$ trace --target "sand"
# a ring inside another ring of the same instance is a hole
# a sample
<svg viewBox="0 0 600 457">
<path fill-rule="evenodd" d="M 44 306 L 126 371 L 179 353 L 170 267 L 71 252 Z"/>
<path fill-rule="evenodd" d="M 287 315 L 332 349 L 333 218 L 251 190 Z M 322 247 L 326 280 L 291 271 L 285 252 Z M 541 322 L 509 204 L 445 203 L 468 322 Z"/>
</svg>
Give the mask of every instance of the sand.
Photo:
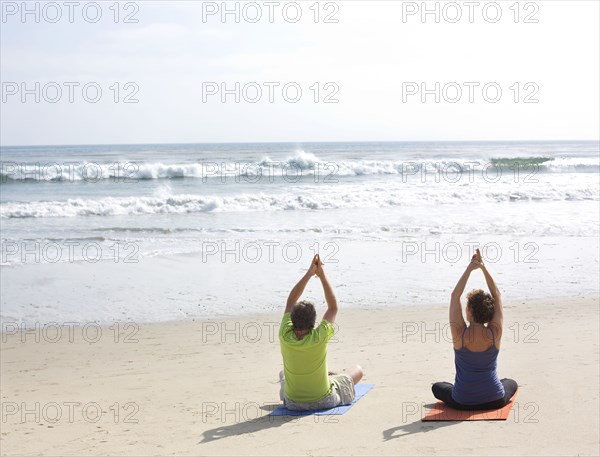
<svg viewBox="0 0 600 457">
<path fill-rule="evenodd" d="M 447 305 L 340 310 L 337 335 L 329 347 L 329 369 L 338 371 L 358 362 L 367 371 L 364 381 L 376 386 L 345 415 L 291 418 L 267 416 L 278 401 L 277 374 L 282 365 L 276 334 L 280 313 L 224 320 L 171 322 L 103 329 L 99 337 L 94 326 L 76 326 L 70 335 L 65 326 L 60 337 L 51 327 L 26 334 L 5 329 L 1 350 L 2 425 L 1 455 L 471 455 L 599 455 L 599 303 L 596 297 L 506 303 L 507 319 L 499 363 L 499 376 L 516 378 L 521 388 L 508 421 L 422 423 L 421 418 L 434 402 L 429 388 L 434 381 L 454 379 L 452 348 L 445 331 Z"/>
</svg>

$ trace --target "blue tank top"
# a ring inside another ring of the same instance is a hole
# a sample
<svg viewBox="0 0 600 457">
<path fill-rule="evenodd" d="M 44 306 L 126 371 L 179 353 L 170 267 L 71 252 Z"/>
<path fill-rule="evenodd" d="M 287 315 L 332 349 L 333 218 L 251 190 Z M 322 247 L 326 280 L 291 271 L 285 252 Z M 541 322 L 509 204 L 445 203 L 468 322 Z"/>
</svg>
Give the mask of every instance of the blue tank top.
<svg viewBox="0 0 600 457">
<path fill-rule="evenodd" d="M 492 402 L 505 396 L 504 388 L 497 375 L 497 358 L 500 350 L 495 346 L 495 341 L 492 329 L 493 344 L 488 350 L 481 352 L 473 352 L 464 347 L 464 338 L 465 328 L 462 335 L 462 346 L 459 350 L 455 349 L 455 360 L 456 372 L 455 383 L 452 392 L 452 398 L 457 402 L 464 405 L 474 405 Z"/>
</svg>

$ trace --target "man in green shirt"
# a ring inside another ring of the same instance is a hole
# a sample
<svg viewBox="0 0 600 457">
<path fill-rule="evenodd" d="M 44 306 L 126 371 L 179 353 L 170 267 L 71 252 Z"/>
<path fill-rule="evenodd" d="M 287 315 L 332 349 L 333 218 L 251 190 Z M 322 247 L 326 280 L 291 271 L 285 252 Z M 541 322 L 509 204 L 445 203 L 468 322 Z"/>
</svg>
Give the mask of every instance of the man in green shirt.
<svg viewBox="0 0 600 457">
<path fill-rule="evenodd" d="M 279 336 L 284 369 L 280 374 L 281 391 L 280 396 L 286 407 L 293 410 L 306 410 L 327 409 L 352 403 L 355 395 L 354 385 L 358 383 L 364 374 L 362 368 L 357 365 L 343 374 L 330 376 L 327 369 L 327 344 L 334 333 L 334 324 L 338 309 L 336 298 L 326 276 L 319 256 L 315 255 L 307 272 L 294 287 L 290 293 L 280 327 Z M 312 276 L 317 276 L 322 284 L 328 308 L 319 326 L 315 329 L 316 313 L 314 305 L 311 301 L 298 301 Z"/>
</svg>

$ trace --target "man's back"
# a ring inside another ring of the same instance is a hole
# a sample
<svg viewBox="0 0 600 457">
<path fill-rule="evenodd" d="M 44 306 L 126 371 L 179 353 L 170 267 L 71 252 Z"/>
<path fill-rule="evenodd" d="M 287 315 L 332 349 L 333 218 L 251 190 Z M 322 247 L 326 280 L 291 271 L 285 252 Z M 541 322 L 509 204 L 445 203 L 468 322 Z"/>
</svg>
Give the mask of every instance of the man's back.
<svg viewBox="0 0 600 457">
<path fill-rule="evenodd" d="M 281 351 L 284 363 L 285 391 L 286 397 L 295 402 L 316 402 L 327 396 L 331 390 L 331 383 L 328 376 L 327 363 L 327 343 L 334 333 L 334 328 L 328 321 L 322 320 L 319 326 L 305 335 L 303 339 L 298 340 L 294 331 L 290 313 L 285 313 L 281 322 L 279 333 Z"/>
</svg>

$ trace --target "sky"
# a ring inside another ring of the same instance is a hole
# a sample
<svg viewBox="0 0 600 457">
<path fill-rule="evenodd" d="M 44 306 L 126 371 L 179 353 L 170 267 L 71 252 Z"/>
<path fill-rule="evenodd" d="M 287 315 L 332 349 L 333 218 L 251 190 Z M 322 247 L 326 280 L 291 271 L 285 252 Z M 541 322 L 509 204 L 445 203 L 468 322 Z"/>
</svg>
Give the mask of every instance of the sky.
<svg viewBox="0 0 600 457">
<path fill-rule="evenodd" d="M 424 2 L 344 1 L 331 2 L 226 2 L 231 13 L 222 16 L 224 2 L 160 1 L 114 2 L 80 2 L 72 11 L 66 2 L 27 2 L 30 13 L 23 16 L 22 2 L 3 1 L 0 35 L 2 98 L 0 109 L 0 145 L 250 142 L 509 140 L 598 140 L 600 127 L 599 60 L 599 1 L 480 2 L 471 8 L 467 2 L 426 2 L 430 13 L 422 16 Z"/>
</svg>

